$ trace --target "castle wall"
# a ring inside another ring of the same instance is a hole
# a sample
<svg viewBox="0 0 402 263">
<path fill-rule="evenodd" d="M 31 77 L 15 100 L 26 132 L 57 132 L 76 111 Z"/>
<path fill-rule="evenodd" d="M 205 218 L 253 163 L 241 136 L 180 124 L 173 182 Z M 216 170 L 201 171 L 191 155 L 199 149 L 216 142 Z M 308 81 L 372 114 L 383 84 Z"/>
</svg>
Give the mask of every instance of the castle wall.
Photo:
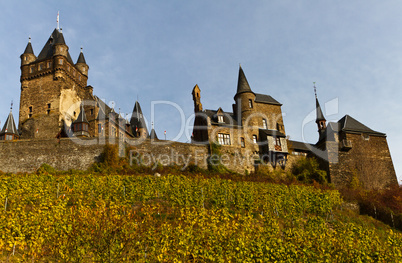
<svg viewBox="0 0 402 263">
<path fill-rule="evenodd" d="M 338 162 L 329 162 L 330 180 L 337 187 L 345 186 L 349 184 L 354 176 L 356 177 L 362 186 L 367 189 L 379 189 L 397 184 L 397 179 L 388 147 L 386 137 L 370 135 L 368 139 L 366 139 L 360 134 L 355 134 L 347 133 L 345 138 L 352 143 L 352 147 L 349 151 L 343 150 L 339 150 L 337 158 Z M 334 145 L 329 151 L 332 154 L 339 149 L 336 143 L 336 150 Z"/>
<path fill-rule="evenodd" d="M 41 164 L 46 163 L 59 170 L 67 170 L 72 169 L 85 170 L 93 163 L 98 160 L 99 156 L 103 150 L 104 144 L 98 144 L 98 140 L 90 140 L 63 138 L 59 144 L 57 139 L 17 140 L 19 141 L 0 141 L 0 170 L 4 172 L 11 172 L 15 173 L 20 172 L 32 172 L 39 168 Z"/>
</svg>

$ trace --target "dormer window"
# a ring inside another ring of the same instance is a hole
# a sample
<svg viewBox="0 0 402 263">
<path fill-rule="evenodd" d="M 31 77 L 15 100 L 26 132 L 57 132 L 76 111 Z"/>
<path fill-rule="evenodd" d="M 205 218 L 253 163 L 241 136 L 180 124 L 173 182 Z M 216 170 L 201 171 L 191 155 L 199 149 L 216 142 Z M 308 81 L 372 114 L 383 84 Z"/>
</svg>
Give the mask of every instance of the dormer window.
<svg viewBox="0 0 402 263">
<path fill-rule="evenodd" d="M 218 115 L 218 121 L 219 123 L 223 123 L 224 121 L 224 119 L 222 115 Z"/>
</svg>

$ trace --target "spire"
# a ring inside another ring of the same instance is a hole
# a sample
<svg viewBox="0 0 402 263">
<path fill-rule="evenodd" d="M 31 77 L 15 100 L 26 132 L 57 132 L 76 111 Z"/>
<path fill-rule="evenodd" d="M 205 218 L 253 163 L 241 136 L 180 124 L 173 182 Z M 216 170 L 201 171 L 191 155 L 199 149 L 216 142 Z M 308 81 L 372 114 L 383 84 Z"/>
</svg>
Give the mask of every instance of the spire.
<svg viewBox="0 0 402 263">
<path fill-rule="evenodd" d="M 33 49 L 31 43 L 31 37 L 29 37 L 29 41 L 23 54 L 34 54 Z"/>
<path fill-rule="evenodd" d="M 84 104 L 81 104 L 81 108 L 80 113 L 78 117 L 73 123 L 73 124 L 76 123 L 90 123 L 87 120 L 85 112 L 83 105 Z"/>
<path fill-rule="evenodd" d="M 58 10 L 57 19 L 57 29 L 58 31 L 60 27 L 59 26 L 59 12 Z"/>
<path fill-rule="evenodd" d="M 133 134 L 136 135 L 139 130 L 142 129 L 145 131 L 145 134 L 148 134 L 146 123 L 141 109 L 140 105 L 138 101 L 136 101 L 135 104 L 132 114 L 130 122 L 131 129 Z"/>
<path fill-rule="evenodd" d="M 318 128 L 319 131 L 324 130 L 326 127 L 326 120 L 323 113 L 320 105 L 318 99 L 316 89 L 315 82 L 313 82 L 314 84 L 314 90 L 316 102 L 316 121 Z"/>
<path fill-rule="evenodd" d="M 81 46 L 81 51 L 80 53 L 76 64 L 81 63 L 86 64 L 86 61 L 83 53 L 83 49 Z"/>
<path fill-rule="evenodd" d="M 149 135 L 149 138 L 152 140 L 158 140 L 158 138 L 156 132 L 154 128 L 154 124 L 152 122 L 152 129 Z"/>
<path fill-rule="evenodd" d="M 19 136 L 17 128 L 13 117 L 12 110 L 13 103 L 11 103 L 10 112 L 8 117 L 0 133 L 0 137 L 2 137 L 5 135 L 10 135 L 12 136 L 11 139 L 17 139 Z M 7 140 L 7 136 L 5 139 Z"/>
<path fill-rule="evenodd" d="M 238 81 L 237 92 L 235 96 L 236 96 L 239 94 L 249 92 L 254 94 L 251 89 L 248 82 L 243 70 L 240 64 L 239 66 L 239 70 Z"/>
</svg>

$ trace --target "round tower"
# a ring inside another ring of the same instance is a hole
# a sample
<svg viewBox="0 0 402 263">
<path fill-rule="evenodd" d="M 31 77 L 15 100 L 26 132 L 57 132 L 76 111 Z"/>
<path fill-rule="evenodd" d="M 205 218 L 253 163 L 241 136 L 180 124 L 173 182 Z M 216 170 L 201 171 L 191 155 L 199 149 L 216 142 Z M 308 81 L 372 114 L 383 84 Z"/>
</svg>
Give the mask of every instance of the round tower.
<svg viewBox="0 0 402 263">
<path fill-rule="evenodd" d="M 254 104 L 256 95 L 251 89 L 244 73 L 240 65 L 239 72 L 237 92 L 234 98 L 238 110 L 236 111 L 237 115 L 241 115 L 237 117 L 242 120 L 242 125 L 245 125 L 247 123 L 248 126 L 258 126 L 258 122 L 252 117 L 255 112 L 255 106 Z"/>
<path fill-rule="evenodd" d="M 79 56 L 75 65 L 78 70 L 84 75 L 87 77 L 88 77 L 88 73 L 89 67 L 86 63 L 82 48 L 81 47 L 81 51 Z"/>
</svg>

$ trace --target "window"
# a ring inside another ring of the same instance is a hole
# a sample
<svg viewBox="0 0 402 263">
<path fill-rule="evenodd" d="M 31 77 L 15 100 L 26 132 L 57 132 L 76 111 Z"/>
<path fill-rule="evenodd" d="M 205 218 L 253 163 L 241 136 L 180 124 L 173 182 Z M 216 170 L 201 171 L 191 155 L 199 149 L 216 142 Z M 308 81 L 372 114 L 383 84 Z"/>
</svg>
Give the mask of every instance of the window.
<svg viewBox="0 0 402 263">
<path fill-rule="evenodd" d="M 76 112 L 74 111 L 73 115 L 74 113 L 74 118 L 76 116 Z"/>
<path fill-rule="evenodd" d="M 33 73 L 34 71 L 34 67 L 30 67 L 30 73 Z"/>
<path fill-rule="evenodd" d="M 245 141 L 243 137 L 239 138 L 241 139 L 241 147 L 244 148 L 245 146 Z"/>
<path fill-rule="evenodd" d="M 251 99 L 249 99 L 249 108 L 253 108 L 253 103 Z"/>
<path fill-rule="evenodd" d="M 47 105 L 47 114 L 51 113 L 50 112 L 51 105 L 49 102 Z"/>
<path fill-rule="evenodd" d="M 59 64 L 62 65 L 63 63 L 63 59 L 59 59 Z"/>
<path fill-rule="evenodd" d="M 368 134 L 362 134 L 363 139 L 365 140 L 369 140 L 369 138 L 370 138 Z"/>
<path fill-rule="evenodd" d="M 6 135 L 6 140 L 13 140 L 13 135 Z"/>
<path fill-rule="evenodd" d="M 223 116 L 221 115 L 218 116 L 218 121 L 219 123 L 223 123 L 224 121 Z"/>
<path fill-rule="evenodd" d="M 43 68 L 43 64 L 39 64 L 39 70 L 42 70 Z"/>
<path fill-rule="evenodd" d="M 93 109 L 90 109 L 90 115 L 93 115 L 94 111 Z"/>
<path fill-rule="evenodd" d="M 266 119 L 261 120 L 263 121 L 263 128 L 266 129 L 267 129 L 267 123 Z"/>
<path fill-rule="evenodd" d="M 47 62 L 47 66 L 49 69 L 52 65 L 52 62 Z"/>
<path fill-rule="evenodd" d="M 230 142 L 230 135 L 228 134 L 223 134 L 219 133 L 218 136 L 218 143 L 222 145 L 228 145 L 232 144 Z"/>
<path fill-rule="evenodd" d="M 275 145 L 277 146 L 281 146 L 280 138 L 278 137 L 276 137 L 275 140 Z"/>
<path fill-rule="evenodd" d="M 29 108 L 29 113 L 32 113 L 33 111 L 33 107 L 31 105 Z"/>
<path fill-rule="evenodd" d="M 257 136 L 255 135 L 253 135 L 253 142 L 256 143 L 257 143 Z"/>
</svg>

